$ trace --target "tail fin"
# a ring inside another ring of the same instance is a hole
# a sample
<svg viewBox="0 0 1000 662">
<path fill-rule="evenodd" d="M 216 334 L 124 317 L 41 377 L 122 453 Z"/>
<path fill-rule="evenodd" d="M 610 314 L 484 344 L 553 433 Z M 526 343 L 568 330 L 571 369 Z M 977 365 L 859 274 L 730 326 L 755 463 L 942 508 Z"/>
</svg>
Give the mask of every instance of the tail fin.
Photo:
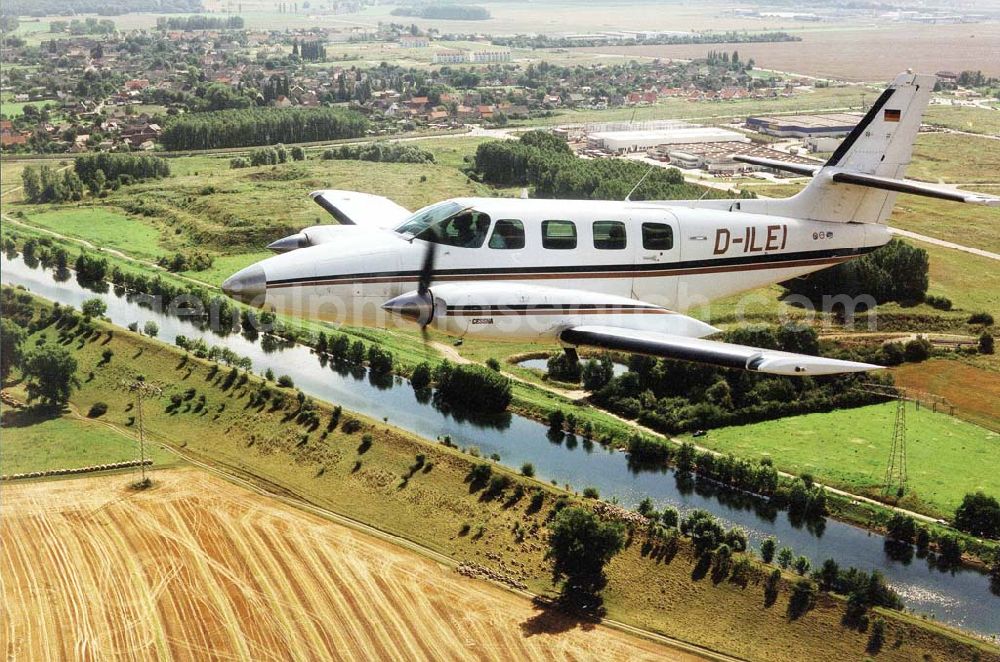
<svg viewBox="0 0 1000 662">
<path fill-rule="evenodd" d="M 692 207 L 734 210 L 808 220 L 847 223 L 870 223 L 885 224 L 891 213 L 897 193 L 902 192 L 958 202 L 1000 207 L 1000 197 L 903 179 L 922 120 L 936 81 L 936 76 L 907 72 L 897 76 L 858 124 L 848 135 L 827 162 L 822 167 L 787 163 L 750 156 L 735 156 L 734 160 L 814 176 L 806 188 L 790 198 L 742 200 L 738 202 L 726 200 L 691 201 Z"/>
<path fill-rule="evenodd" d="M 843 222 L 886 223 L 895 201 L 896 191 L 836 179 L 836 173 L 850 173 L 894 179 L 903 177 L 912 155 L 913 147 L 923 115 L 936 81 L 935 76 L 905 73 L 899 75 L 878 98 L 868 112 L 846 138 L 805 189 L 793 197 L 776 202 L 770 213 L 820 221 Z"/>
</svg>

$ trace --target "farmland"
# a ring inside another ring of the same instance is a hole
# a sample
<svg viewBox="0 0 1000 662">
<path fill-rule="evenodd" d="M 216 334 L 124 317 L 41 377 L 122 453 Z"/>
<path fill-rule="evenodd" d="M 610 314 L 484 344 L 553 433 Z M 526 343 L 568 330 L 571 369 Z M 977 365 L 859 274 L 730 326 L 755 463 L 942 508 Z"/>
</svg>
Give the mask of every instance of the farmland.
<svg viewBox="0 0 1000 662">
<path fill-rule="evenodd" d="M 436 659 L 465 657 L 474 650 L 487 659 L 547 659 L 611 656 L 615 658 L 690 660 L 699 658 L 602 627 L 577 628 L 570 618 L 542 614 L 526 599 L 486 583 L 461 577 L 445 566 L 389 542 L 287 506 L 194 469 L 158 471 L 156 487 L 149 492 L 132 493 L 117 476 L 20 485 L 4 489 L 4 552 L 0 565 L 6 626 L 0 632 L 0 648 L 21 659 L 70 658 L 80 654 L 92 659 L 196 659 L 204 656 L 265 659 L 348 658 Z"/>
<path fill-rule="evenodd" d="M 1000 433 L 1000 376 L 996 369 L 971 365 L 965 362 L 934 359 L 921 364 L 906 364 L 893 369 L 894 378 L 899 385 L 942 396 L 957 407 L 959 416 Z"/>
<path fill-rule="evenodd" d="M 731 452 L 744 457 L 771 457 L 779 468 L 795 474 L 810 473 L 829 484 L 857 494 L 878 496 L 892 437 L 895 403 L 888 403 L 859 409 L 792 417 L 750 425 L 714 430 L 697 442 L 719 452 Z M 990 494 L 1000 493 L 1000 477 L 992 466 L 1000 441 L 1000 434 L 924 408 L 917 410 L 908 405 L 907 419 L 909 492 L 905 500 L 918 501 L 940 515 L 950 515 L 966 492 L 981 490 Z"/>
<path fill-rule="evenodd" d="M 1000 26 L 996 23 L 922 26 L 904 25 L 879 28 L 846 26 L 842 29 L 812 30 L 795 32 L 802 38 L 801 42 L 742 44 L 738 46 L 742 58 L 754 58 L 757 67 L 795 72 L 813 76 L 882 83 L 911 67 L 914 71 L 931 73 L 942 70 L 982 69 L 985 75 L 1000 75 L 1000 63 L 995 56 L 996 43 L 1000 36 Z M 704 45 L 665 45 L 661 46 L 637 46 L 595 47 L 581 50 L 637 57 L 677 58 L 704 57 L 709 47 Z"/>
</svg>

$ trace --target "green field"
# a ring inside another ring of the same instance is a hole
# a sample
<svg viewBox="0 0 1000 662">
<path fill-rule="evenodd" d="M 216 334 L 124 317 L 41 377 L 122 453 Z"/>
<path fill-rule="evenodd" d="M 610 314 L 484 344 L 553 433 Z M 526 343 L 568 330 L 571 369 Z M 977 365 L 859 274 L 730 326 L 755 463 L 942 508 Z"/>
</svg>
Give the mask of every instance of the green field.
<svg viewBox="0 0 1000 662">
<path fill-rule="evenodd" d="M 936 105 L 929 107 L 925 114 L 925 122 L 939 126 L 962 131 L 996 136 L 1000 134 L 1000 113 L 996 109 L 978 108 L 955 106 L 940 106 Z"/>
<path fill-rule="evenodd" d="M 94 244 L 98 248 L 106 247 L 118 250 L 137 257 L 152 258 L 165 254 L 160 241 L 160 232 L 152 225 L 106 208 L 81 206 L 77 207 L 68 206 L 47 211 L 40 211 L 49 207 L 37 207 L 27 212 L 24 221 L 68 236 L 86 240 Z"/>
<path fill-rule="evenodd" d="M 4 415 L 3 442 L 0 446 L 0 474 L 12 474 L 26 472 L 78 468 L 88 466 L 134 460 L 139 457 L 138 442 L 94 421 L 82 420 L 67 414 L 57 418 L 34 419 L 30 414 L 8 411 Z M 156 445 L 150 444 L 145 455 L 158 467 L 176 463 L 176 457 Z"/>
<path fill-rule="evenodd" d="M 771 457 L 779 469 L 795 474 L 812 473 L 818 481 L 856 493 L 877 496 L 883 479 L 892 437 L 896 404 L 887 403 L 858 409 L 792 417 L 750 425 L 713 430 L 695 442 L 721 452 L 732 452 L 743 457 Z M 950 516 L 966 493 L 981 490 L 989 494 L 1000 494 L 1000 471 L 996 465 L 1000 454 L 1000 435 L 956 418 L 907 405 L 907 462 L 910 490 L 903 503 L 920 501 L 940 516 Z"/>
<path fill-rule="evenodd" d="M 553 116 L 534 119 L 522 123 L 552 125 L 577 123 L 664 119 L 715 120 L 725 118 L 745 119 L 748 115 L 786 113 L 821 110 L 856 108 L 860 107 L 860 97 L 857 88 L 822 88 L 810 93 L 801 93 L 789 98 L 753 99 L 719 102 L 691 102 L 684 99 L 667 99 L 654 105 L 602 110 L 578 110 L 566 109 L 554 111 Z"/>
</svg>

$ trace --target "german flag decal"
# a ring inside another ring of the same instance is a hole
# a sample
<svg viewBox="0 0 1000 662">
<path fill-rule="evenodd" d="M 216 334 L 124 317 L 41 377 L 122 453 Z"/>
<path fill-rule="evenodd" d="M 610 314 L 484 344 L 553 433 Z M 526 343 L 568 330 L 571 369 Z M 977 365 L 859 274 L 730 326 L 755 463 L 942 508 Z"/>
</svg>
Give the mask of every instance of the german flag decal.
<svg viewBox="0 0 1000 662">
<path fill-rule="evenodd" d="M 899 122 L 901 117 L 901 110 L 886 109 L 884 112 L 884 121 L 889 122 Z"/>
</svg>

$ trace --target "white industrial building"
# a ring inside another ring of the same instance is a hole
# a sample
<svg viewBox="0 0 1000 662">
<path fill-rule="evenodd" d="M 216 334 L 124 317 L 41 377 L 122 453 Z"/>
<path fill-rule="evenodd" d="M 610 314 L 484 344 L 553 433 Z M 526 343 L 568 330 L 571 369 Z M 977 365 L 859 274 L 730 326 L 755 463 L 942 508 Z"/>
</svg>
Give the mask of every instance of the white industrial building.
<svg viewBox="0 0 1000 662">
<path fill-rule="evenodd" d="M 691 143 L 750 142 L 746 136 L 740 133 L 722 128 L 698 126 L 682 122 L 672 121 L 668 122 L 652 122 L 638 128 L 629 128 L 619 129 L 615 124 L 588 128 L 587 136 L 588 148 L 601 150 L 613 154 L 623 154 L 645 150 L 666 144 L 677 145 Z M 630 125 L 622 124 L 625 128 Z"/>
</svg>

